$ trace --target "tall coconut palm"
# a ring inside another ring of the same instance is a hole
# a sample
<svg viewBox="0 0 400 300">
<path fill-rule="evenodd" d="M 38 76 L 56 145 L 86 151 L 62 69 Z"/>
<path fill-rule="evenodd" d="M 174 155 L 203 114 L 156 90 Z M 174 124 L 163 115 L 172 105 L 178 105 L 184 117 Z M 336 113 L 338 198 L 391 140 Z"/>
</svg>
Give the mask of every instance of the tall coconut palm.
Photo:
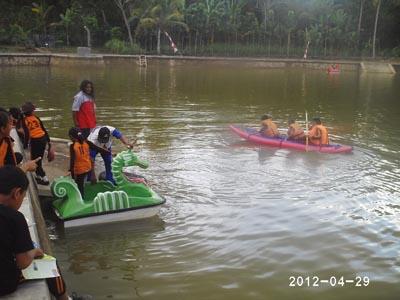
<svg viewBox="0 0 400 300">
<path fill-rule="evenodd" d="M 376 37 L 378 21 L 380 9 L 381 4 L 381 0 L 374 0 L 374 4 L 376 7 L 376 12 L 374 25 L 373 42 L 373 46 L 372 44 L 373 50 L 372 56 L 375 60 L 376 46 Z"/>
<path fill-rule="evenodd" d="M 131 28 L 129 22 L 130 15 L 130 11 L 126 12 L 127 7 L 132 3 L 132 0 L 114 0 L 115 3 L 121 12 L 128 34 L 129 40 L 131 47 L 133 47 L 134 43 L 132 35 Z"/>
<path fill-rule="evenodd" d="M 238 41 L 238 31 L 240 23 L 240 17 L 242 10 L 245 5 L 247 1 L 245 0 L 226 0 L 225 3 L 225 11 L 227 15 L 228 23 L 228 28 L 234 32 L 235 36 L 235 48 Z"/>
<path fill-rule="evenodd" d="M 185 0 L 156 0 L 153 6 L 150 10 L 148 16 L 140 20 L 137 30 L 140 30 L 144 28 L 153 28 L 157 30 L 157 54 L 161 54 L 160 40 L 161 42 L 161 32 L 175 28 L 182 28 L 186 31 L 189 31 L 187 24 L 183 22 L 184 18 L 183 11 Z"/>
</svg>

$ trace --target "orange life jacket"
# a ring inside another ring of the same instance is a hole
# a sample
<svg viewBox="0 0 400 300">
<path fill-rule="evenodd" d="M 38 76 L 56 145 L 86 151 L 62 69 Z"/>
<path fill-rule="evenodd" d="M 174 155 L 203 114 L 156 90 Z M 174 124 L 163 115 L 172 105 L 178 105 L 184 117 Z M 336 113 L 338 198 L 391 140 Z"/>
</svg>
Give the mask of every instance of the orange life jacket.
<svg viewBox="0 0 400 300">
<path fill-rule="evenodd" d="M 29 115 L 31 116 L 26 116 L 24 119 L 25 124 L 29 132 L 29 134 L 30 138 L 34 138 L 34 139 L 43 137 L 46 134 L 41 125 L 41 123 L 39 119 L 34 115 Z"/>
<path fill-rule="evenodd" d="M 279 132 L 276 124 L 270 119 L 266 119 L 261 122 L 263 129 L 262 133 L 266 136 L 269 137 L 275 137 L 279 136 Z"/>
<path fill-rule="evenodd" d="M 73 164 L 73 170 L 74 175 L 79 175 L 88 172 L 92 169 L 92 164 L 90 156 L 89 147 L 88 143 L 85 140 L 82 144 L 79 142 L 75 142 L 72 144 L 72 148 L 74 156 L 73 159 L 74 159 Z"/>
<path fill-rule="evenodd" d="M 299 124 L 295 122 L 295 123 L 289 125 L 289 129 L 292 129 L 288 131 L 288 138 L 291 139 L 300 139 L 304 138 L 305 135 L 303 130 Z M 289 131 L 290 131 L 290 135 L 289 136 Z"/>
<path fill-rule="evenodd" d="M 324 127 L 321 123 L 320 125 L 315 125 L 310 129 L 309 133 L 309 137 L 312 144 L 317 145 L 327 145 L 329 144 L 328 131 L 325 126 Z"/>
<path fill-rule="evenodd" d="M 4 166 L 6 164 L 6 160 L 7 156 L 11 156 L 14 162 L 13 165 L 16 165 L 16 159 L 15 154 L 12 148 L 12 142 L 10 138 L 9 137 L 5 137 L 0 140 L 0 167 Z"/>
</svg>

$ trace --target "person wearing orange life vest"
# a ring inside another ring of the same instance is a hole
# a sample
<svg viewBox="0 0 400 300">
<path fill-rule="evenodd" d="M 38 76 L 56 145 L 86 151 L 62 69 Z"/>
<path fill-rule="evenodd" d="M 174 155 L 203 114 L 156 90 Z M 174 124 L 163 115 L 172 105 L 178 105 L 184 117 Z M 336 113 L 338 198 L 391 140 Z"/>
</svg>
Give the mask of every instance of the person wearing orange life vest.
<svg viewBox="0 0 400 300">
<path fill-rule="evenodd" d="M 12 121 L 6 111 L 0 111 L 0 167 L 7 165 L 12 165 L 16 166 L 17 162 L 15 154 L 13 150 L 13 141 L 10 136 L 10 132 L 12 128 Z"/>
<path fill-rule="evenodd" d="M 24 172 L 36 170 L 37 164 L 36 166 L 36 161 L 29 161 L 19 165 L 23 158 L 21 153 L 15 153 L 13 149 L 13 144 L 14 142 L 10 135 L 12 128 L 12 120 L 6 110 L 0 107 L 0 167 L 7 165 L 19 166 Z"/>
<path fill-rule="evenodd" d="M 328 131 L 326 127 L 322 125 L 320 118 L 313 118 L 312 126 L 311 127 L 308 134 L 309 140 L 312 144 L 320 146 L 326 145 L 330 144 L 329 143 Z"/>
<path fill-rule="evenodd" d="M 69 171 L 71 176 L 75 181 L 82 196 L 82 199 L 84 196 L 84 186 L 85 178 L 91 173 L 94 164 L 90 156 L 90 152 L 89 145 L 86 140 L 83 133 L 77 128 L 74 127 L 69 130 L 69 136 L 72 142 L 70 146 L 70 167 Z"/>
<path fill-rule="evenodd" d="M 305 136 L 303 128 L 294 120 L 292 119 L 290 119 L 288 123 L 289 126 L 287 134 L 287 138 L 288 140 L 299 141 L 303 141 L 305 140 Z"/>
<path fill-rule="evenodd" d="M 261 117 L 261 128 L 259 132 L 263 135 L 267 137 L 271 137 L 271 138 L 275 137 L 279 137 L 280 135 L 276 124 L 272 121 L 272 117 L 269 115 L 266 114 Z"/>
<path fill-rule="evenodd" d="M 51 145 L 49 135 L 42 122 L 34 113 L 36 107 L 30 102 L 26 102 L 21 108 L 22 112 L 24 115 L 22 125 L 24 129 L 25 135 L 25 145 L 29 144 L 30 148 L 31 158 L 33 161 L 39 157 L 43 158 L 47 144 L 48 146 L 48 152 L 51 153 Z M 36 170 L 36 180 L 38 184 L 47 185 L 49 184 L 49 181 L 44 170 L 42 166 L 42 158 L 38 162 L 38 166 Z"/>
</svg>

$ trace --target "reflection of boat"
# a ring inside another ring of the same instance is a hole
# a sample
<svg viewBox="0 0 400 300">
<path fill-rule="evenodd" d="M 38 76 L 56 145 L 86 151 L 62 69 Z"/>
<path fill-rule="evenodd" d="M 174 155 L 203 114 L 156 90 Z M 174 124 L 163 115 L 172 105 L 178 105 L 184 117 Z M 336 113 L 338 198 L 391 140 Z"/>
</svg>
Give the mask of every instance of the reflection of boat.
<svg viewBox="0 0 400 300">
<path fill-rule="evenodd" d="M 303 143 L 292 141 L 287 140 L 284 138 L 269 138 L 262 135 L 256 130 L 252 128 L 241 127 L 234 125 L 230 125 L 230 129 L 243 138 L 249 141 L 259 144 L 276 147 L 294 149 L 302 151 L 311 151 L 327 153 L 344 153 L 351 152 L 353 148 L 351 146 L 336 144 L 332 144 L 325 146 L 321 146 L 309 145 L 307 146 Z"/>
<path fill-rule="evenodd" d="M 57 216 L 64 221 L 64 227 L 70 227 L 129 220 L 140 219 L 151 217 L 157 214 L 162 204 L 165 203 L 165 199 L 162 198 L 143 182 L 136 182 L 128 179 L 123 172 L 124 167 L 132 166 L 148 167 L 148 162 L 140 160 L 131 150 L 127 150 L 120 153 L 113 159 L 112 166 L 112 170 L 116 186 L 107 181 L 100 181 L 93 185 L 88 182 L 85 186 L 85 190 L 83 199 L 74 180 L 70 177 L 60 177 L 54 180 L 51 186 L 51 190 L 56 199 L 53 203 Z"/>
<path fill-rule="evenodd" d="M 329 66 L 327 70 L 328 74 L 338 74 L 340 73 L 340 69 L 338 64 L 333 64 Z"/>
</svg>

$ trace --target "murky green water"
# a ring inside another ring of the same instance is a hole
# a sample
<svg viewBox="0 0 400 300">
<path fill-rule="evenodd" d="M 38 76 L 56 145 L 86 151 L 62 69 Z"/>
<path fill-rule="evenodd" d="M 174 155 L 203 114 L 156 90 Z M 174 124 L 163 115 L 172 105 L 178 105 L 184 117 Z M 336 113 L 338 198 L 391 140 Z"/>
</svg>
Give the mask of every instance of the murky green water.
<svg viewBox="0 0 400 300">
<path fill-rule="evenodd" d="M 59 232 L 54 244 L 57 256 L 71 290 L 92 294 L 98 299 L 398 299 L 400 292 L 400 150 L 400 76 L 348 73 L 330 77 L 322 71 L 306 70 L 279 70 L 215 66 L 208 64 L 176 66 L 163 63 L 140 70 L 134 64 L 109 67 L 57 68 L 0 68 L 0 105 L 8 106 L 30 99 L 38 104 L 38 112 L 54 136 L 65 138 L 71 123 L 71 101 L 81 80 L 87 78 L 94 80 L 97 97 L 99 123 L 116 126 L 129 136 L 139 138 L 138 153 L 152 164 L 144 174 L 168 201 L 158 218 L 139 222 L 117 224 Z M 283 149 L 263 148 L 243 142 L 226 128 L 230 123 L 257 125 L 260 114 L 270 112 L 283 129 L 289 116 L 303 120 L 305 108 L 310 114 L 323 116 L 334 142 L 353 145 L 355 151 L 349 155 L 336 155 L 298 152 Z M 356 282 L 332 285 L 319 281 L 319 287 L 290 287 L 290 276 L 310 277 L 310 286 L 318 279 L 356 280 L 356 276 L 369 277 L 368 287 L 356 287 Z"/>
</svg>

